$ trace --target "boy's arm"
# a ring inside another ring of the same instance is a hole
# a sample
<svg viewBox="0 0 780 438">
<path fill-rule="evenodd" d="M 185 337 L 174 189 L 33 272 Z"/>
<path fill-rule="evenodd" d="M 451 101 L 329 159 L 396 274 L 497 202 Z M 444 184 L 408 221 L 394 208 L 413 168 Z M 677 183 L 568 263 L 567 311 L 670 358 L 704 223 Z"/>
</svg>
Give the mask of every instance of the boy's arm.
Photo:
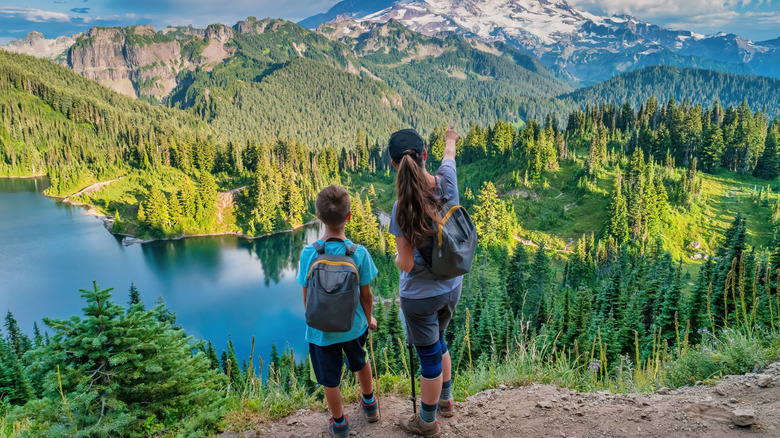
<svg viewBox="0 0 780 438">
<path fill-rule="evenodd" d="M 377 326 L 376 319 L 372 316 L 373 306 L 373 296 L 369 285 L 360 286 L 360 302 L 363 309 L 364 313 L 368 320 L 370 330 L 376 330 Z"/>
<path fill-rule="evenodd" d="M 445 134 L 445 148 L 443 156 L 443 160 L 449 159 L 455 162 L 456 152 L 456 143 L 461 137 L 454 129 L 455 123 L 453 122 L 448 129 Z"/>
<path fill-rule="evenodd" d="M 306 309 L 307 295 L 307 287 L 304 286 L 302 289 L 303 289 L 303 298 L 304 310 Z"/>
</svg>

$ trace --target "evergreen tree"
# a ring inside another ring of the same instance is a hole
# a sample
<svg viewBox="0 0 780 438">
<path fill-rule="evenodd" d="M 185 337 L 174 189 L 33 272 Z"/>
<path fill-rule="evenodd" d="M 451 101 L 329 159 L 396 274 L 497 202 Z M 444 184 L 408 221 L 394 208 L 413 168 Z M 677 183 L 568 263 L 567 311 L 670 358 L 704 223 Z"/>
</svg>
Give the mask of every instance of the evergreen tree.
<svg viewBox="0 0 780 438">
<path fill-rule="evenodd" d="M 26 351 L 28 351 L 32 346 L 30 339 L 23 333 L 22 333 L 16 320 L 9 309 L 5 318 L 5 322 L 4 326 L 7 333 L 7 341 L 9 346 L 17 357 L 22 357 Z"/>
<path fill-rule="evenodd" d="M 776 117 L 773 127 L 769 132 L 763 153 L 756 166 L 754 172 L 755 177 L 771 180 L 777 179 L 780 175 L 780 152 L 778 152 L 780 140 L 780 126 Z"/>
<path fill-rule="evenodd" d="M 13 405 L 21 405 L 34 398 L 34 396 L 30 382 L 23 370 L 22 366 L 16 354 L 8 343 L 0 337 L 0 400 Z"/>
<path fill-rule="evenodd" d="M 617 177 L 614 184 L 609 206 L 609 211 L 608 234 L 615 238 L 619 245 L 627 243 L 629 239 L 628 214 L 625 197 L 622 192 L 622 179 L 619 166 L 617 172 Z"/>
<path fill-rule="evenodd" d="M 61 400 L 59 381 L 68 403 L 47 403 L 30 406 L 28 414 L 50 425 L 49 434 L 74 436 L 78 430 L 79 436 L 105 436 L 112 434 L 139 436 L 143 433 L 143 423 L 152 416 L 168 427 L 175 426 L 185 434 L 216 429 L 224 405 L 223 380 L 209 368 L 209 362 L 205 355 L 192 352 L 199 347 L 183 331 L 157 319 L 155 311 L 135 307 L 129 312 L 111 301 L 111 289 L 102 289 L 94 282 L 92 290 L 79 290 L 86 301 L 83 318 L 74 317 L 66 320 L 44 319 L 55 332 L 49 343 L 30 352 L 31 365 L 26 369 L 32 381 L 41 382 L 42 396 L 50 400 Z"/>
<path fill-rule="evenodd" d="M 131 285 L 129 291 L 129 298 L 128 305 L 130 306 L 139 305 L 143 306 L 143 304 L 140 298 L 140 293 L 137 288 L 134 284 L 134 282 L 131 282 Z"/>
</svg>

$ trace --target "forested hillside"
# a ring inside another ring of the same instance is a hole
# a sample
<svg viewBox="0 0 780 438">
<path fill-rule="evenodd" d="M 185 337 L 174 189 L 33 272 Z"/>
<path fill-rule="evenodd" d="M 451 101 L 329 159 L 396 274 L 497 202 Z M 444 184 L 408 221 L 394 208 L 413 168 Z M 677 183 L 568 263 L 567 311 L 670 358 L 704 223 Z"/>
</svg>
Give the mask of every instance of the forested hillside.
<svg viewBox="0 0 780 438">
<path fill-rule="evenodd" d="M 729 372 L 746 372 L 776 356 L 780 311 L 776 275 L 780 265 L 780 199 L 778 192 L 780 121 L 743 103 L 727 107 L 651 97 L 637 105 L 597 103 L 518 124 L 513 120 L 482 123 L 473 113 L 457 152 L 461 198 L 476 223 L 481 241 L 474 270 L 465 278 L 463 297 L 447 335 L 456 370 L 456 393 L 459 398 L 507 379 L 548 379 L 579 389 L 623 391 L 682 385 Z M 399 391 L 408 375 L 395 293 L 399 276 L 392 262 L 395 241 L 377 221 L 376 207 L 389 212 L 394 195 L 383 131 L 341 126 L 345 141 L 316 146 L 297 138 L 246 136 L 219 119 L 241 105 L 242 90 L 229 73 L 249 81 L 266 59 L 234 60 L 193 76 L 222 86 L 208 93 L 210 105 L 192 105 L 210 124 L 183 110 L 151 106 L 117 94 L 50 62 L 0 52 L 0 85 L 3 89 L 0 161 L 2 175 L 50 174 L 53 194 L 71 194 L 97 180 L 120 179 L 100 190 L 74 197 L 115 218 L 113 231 L 154 238 L 213 232 L 231 232 L 257 236 L 293 227 L 313 218 L 313 197 L 326 183 L 344 184 L 353 195 L 353 216 L 346 233 L 369 248 L 382 273 L 375 282 L 377 296 L 391 299 L 388 306 L 375 306 L 380 329 L 373 337 L 384 391 Z M 129 307 L 115 305 L 108 290 L 95 285 L 83 291 L 85 317 L 45 321 L 51 334 L 25 335 L 9 312 L 0 346 L 0 407 L 7 409 L 7 427 L 31 434 L 96 435 L 117 431 L 127 436 L 215 431 L 259 412 L 270 417 L 322 402 L 322 392 L 290 350 L 273 350 L 265 363 L 236 356 L 231 340 L 220 355 L 213 343 L 193 343 L 176 324 L 174 313 L 161 304 L 149 310 L 132 293 Z M 459 89 L 448 79 L 394 107 L 391 83 L 336 69 L 332 60 L 300 57 L 275 65 L 250 92 L 272 84 L 264 98 L 270 108 L 287 105 L 295 112 L 306 98 L 320 99 L 306 114 L 263 119 L 263 123 L 283 122 L 304 132 L 308 116 L 350 108 L 339 119 L 346 123 L 369 97 L 398 117 L 416 114 L 407 101 L 420 102 L 419 124 L 431 123 L 427 138 L 432 169 L 443 156 L 445 117 L 458 109 L 433 102 L 441 92 L 464 102 L 488 102 L 492 91 L 508 93 L 492 103 L 495 109 L 509 101 L 511 92 L 500 82 L 519 80 L 501 68 L 509 59 L 471 54 L 478 63 L 470 66 L 455 50 L 433 60 L 385 65 L 400 86 L 417 72 L 496 84 Z M 339 90 L 328 89 L 335 80 L 351 85 Z M 500 114 L 480 105 L 487 120 Z M 328 99 L 346 99 L 341 107 L 330 106 Z M 460 68 L 481 76 L 459 78 Z M 313 136 L 324 119 L 309 126 Z"/>
<path fill-rule="evenodd" d="M 65 68 L 45 60 L 0 51 L 0 82 L 3 98 L 0 102 L 2 121 L 0 125 L 0 152 L 4 159 L 0 163 L 0 176 L 47 174 L 52 177 L 52 194 L 67 193 L 92 180 L 103 180 L 126 171 L 131 166 L 144 168 L 155 165 L 176 155 L 179 144 L 192 142 L 211 133 L 210 128 L 197 118 L 182 112 L 153 107 L 113 92 L 92 81 L 82 78 Z"/>
<path fill-rule="evenodd" d="M 542 96 L 550 97 L 572 89 L 568 85 L 554 78 L 547 69 L 534 59 L 506 46 L 491 53 L 475 49 L 460 37 L 441 39 L 419 35 L 394 22 L 379 26 L 358 38 L 343 38 L 335 41 L 291 23 L 276 19 L 261 33 L 241 33 L 234 36 L 232 44 L 237 50 L 226 63 L 184 74 L 181 84 L 168 99 L 169 106 L 189 109 L 202 117 L 220 132 L 237 137 L 293 137 L 314 146 L 330 145 L 339 147 L 351 143 L 357 129 L 361 129 L 373 138 L 386 137 L 394 127 L 412 125 L 428 133 L 444 119 L 451 119 L 463 127 L 472 122 L 487 124 L 502 119 L 518 124 L 528 117 L 542 116 L 530 105 L 523 105 L 528 98 Z M 338 33 L 335 29 L 322 29 L 325 34 L 337 40 Z"/>
<path fill-rule="evenodd" d="M 780 79 L 757 76 L 725 73 L 713 70 L 686 68 L 662 65 L 657 65 L 622 74 L 599 84 L 560 96 L 563 99 L 571 99 L 579 105 L 591 104 L 598 102 L 629 103 L 635 107 L 652 96 L 662 101 L 672 99 L 710 106 L 717 102 L 724 106 L 736 106 L 745 101 L 752 108 L 762 110 L 771 117 L 780 115 Z"/>
</svg>

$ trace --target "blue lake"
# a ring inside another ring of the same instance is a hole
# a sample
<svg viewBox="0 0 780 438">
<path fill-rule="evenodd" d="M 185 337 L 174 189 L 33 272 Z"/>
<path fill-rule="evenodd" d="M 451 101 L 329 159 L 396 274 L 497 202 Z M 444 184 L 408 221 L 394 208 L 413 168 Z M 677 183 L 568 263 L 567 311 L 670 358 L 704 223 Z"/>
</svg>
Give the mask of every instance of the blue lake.
<svg viewBox="0 0 780 438">
<path fill-rule="evenodd" d="M 220 353 L 226 346 L 228 335 L 232 337 L 239 359 L 249 357 L 252 336 L 256 336 L 255 355 L 267 356 L 274 340 L 281 351 L 286 345 L 294 349 L 298 358 L 302 358 L 306 349 L 301 287 L 296 280 L 300 250 L 306 243 L 314 241 L 320 233 L 319 225 L 311 225 L 292 232 L 251 240 L 230 236 L 201 237 L 124 246 L 121 239 L 107 232 L 101 220 L 84 214 L 84 208 L 66 204 L 40 194 L 49 185 L 46 179 L 0 179 L 0 311 L 11 310 L 25 333 L 31 334 L 36 320 L 43 331 L 47 329 L 41 321 L 43 317 L 64 318 L 80 313 L 85 301 L 79 296 L 79 289 L 91 289 L 93 279 L 103 288 L 114 287 L 114 301 L 126 305 L 131 281 L 136 285 L 147 307 L 152 307 L 159 296 L 177 316 L 177 321 L 192 337 L 212 340 Z"/>
</svg>

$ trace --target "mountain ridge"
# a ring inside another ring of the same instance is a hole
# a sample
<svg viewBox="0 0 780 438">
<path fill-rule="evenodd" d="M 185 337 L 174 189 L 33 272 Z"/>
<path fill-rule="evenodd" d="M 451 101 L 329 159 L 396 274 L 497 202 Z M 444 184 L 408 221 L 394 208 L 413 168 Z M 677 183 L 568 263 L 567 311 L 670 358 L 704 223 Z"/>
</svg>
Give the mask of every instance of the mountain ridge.
<svg viewBox="0 0 780 438">
<path fill-rule="evenodd" d="M 585 85 L 603 81 L 621 72 L 659 63 L 693 68 L 702 62 L 698 58 L 708 59 L 716 69 L 727 72 L 760 74 L 773 77 L 780 75 L 780 55 L 777 45 L 771 42 L 763 45 L 731 34 L 718 34 L 707 36 L 684 30 L 675 30 L 640 21 L 628 15 L 598 16 L 572 7 L 564 0 L 461 0 L 456 2 L 448 0 L 415 0 L 392 3 L 393 5 L 363 16 L 358 9 L 349 10 L 347 1 L 332 7 L 342 12 L 335 20 L 351 19 L 357 21 L 385 22 L 394 19 L 415 31 L 428 35 L 437 35 L 443 32 L 454 32 L 488 41 L 500 40 L 533 54 L 553 70 L 559 69 Z M 604 62 L 604 71 L 588 71 L 579 67 Z M 676 54 L 664 56 L 661 60 L 651 56 L 664 48 Z M 301 23 L 313 24 L 317 22 L 311 17 Z M 736 72 L 734 64 L 745 64 Z M 626 55 L 616 59 L 614 52 Z"/>
</svg>

